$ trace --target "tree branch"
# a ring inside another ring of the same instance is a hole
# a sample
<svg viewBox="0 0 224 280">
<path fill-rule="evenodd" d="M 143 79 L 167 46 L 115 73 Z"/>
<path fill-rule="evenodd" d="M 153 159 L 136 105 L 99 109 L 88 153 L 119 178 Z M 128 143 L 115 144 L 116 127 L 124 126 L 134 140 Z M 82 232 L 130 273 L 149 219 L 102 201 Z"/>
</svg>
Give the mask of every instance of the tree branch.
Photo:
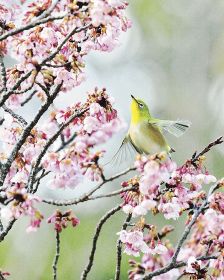
<svg viewBox="0 0 224 280">
<path fill-rule="evenodd" d="M 206 199 L 205 200 L 200 207 L 196 210 L 195 211 L 193 216 L 190 222 L 185 229 L 177 245 L 176 250 L 171 260 L 170 264 L 165 267 L 150 273 L 144 277 L 143 278 L 144 280 L 151 279 L 152 279 L 152 277 L 160 275 L 165 273 L 175 268 L 178 268 L 186 265 L 186 262 L 177 262 L 177 258 L 183 244 L 187 238 L 192 228 L 200 214 L 204 211 L 208 203 L 208 200 L 210 196 L 217 187 L 218 184 L 212 186 L 210 189 Z M 206 258 L 210 256 L 205 256 Z"/>
<path fill-rule="evenodd" d="M 102 227 L 107 220 L 113 215 L 120 210 L 122 206 L 120 205 L 119 205 L 112 209 L 103 216 L 100 220 L 96 228 L 95 233 L 93 239 L 92 247 L 91 252 L 89 258 L 89 260 L 81 276 L 81 280 L 83 280 L 87 279 L 87 276 L 91 269 L 93 264 L 96 248 L 97 243 Z"/>
<path fill-rule="evenodd" d="M 58 53 L 62 48 L 67 41 L 75 34 L 85 30 L 92 25 L 91 24 L 91 23 L 88 24 L 82 27 L 77 28 L 77 27 L 75 28 L 69 33 L 68 34 L 58 46 L 54 52 L 45 59 L 42 61 L 41 65 L 45 65 L 47 62 L 52 60 Z"/>
<path fill-rule="evenodd" d="M 30 133 L 33 128 L 37 123 L 42 116 L 47 110 L 51 104 L 52 102 L 56 97 L 62 85 L 61 83 L 60 85 L 56 86 L 50 98 L 48 98 L 46 102 L 42 106 L 39 111 L 35 117 L 30 123 L 31 124 L 27 125 L 20 137 L 20 138 L 14 147 L 4 166 L 1 175 L 1 179 L 0 184 L 2 187 L 5 178 L 9 169 L 10 168 L 12 163 L 15 159 L 19 150 L 25 142 Z"/>
<path fill-rule="evenodd" d="M 11 229 L 14 224 L 16 220 L 17 219 L 13 219 L 10 221 L 9 222 L 7 226 L 4 230 L 0 232 L 0 242 L 2 242 L 3 241 L 5 237 Z"/>
<path fill-rule="evenodd" d="M 28 97 L 21 103 L 21 107 L 22 107 L 30 101 L 33 97 L 37 91 L 35 90 L 31 93 L 30 93 Z"/>
<path fill-rule="evenodd" d="M 17 114 L 12 110 L 5 105 L 4 105 L 1 107 L 5 110 L 4 111 L 8 113 L 14 118 L 24 127 L 26 127 L 28 124 L 26 120 L 21 116 Z"/>
<path fill-rule="evenodd" d="M 63 19 L 66 15 L 65 13 L 64 15 L 58 16 L 50 16 L 46 18 L 38 19 L 24 26 L 20 27 L 16 29 L 14 29 L 0 36 L 0 42 L 6 39 L 11 36 L 18 34 L 24 31 L 28 30 L 45 23 L 57 20 Z"/>
<path fill-rule="evenodd" d="M 5 65 L 3 59 L 3 57 L 4 56 L 0 55 L 0 61 L 1 73 L 1 77 L 3 88 L 2 86 L 2 91 L 6 91 L 7 89 L 6 85 L 7 83 L 6 74 L 6 70 Z"/>
<path fill-rule="evenodd" d="M 133 168 L 129 168 L 124 171 L 117 174 L 109 178 L 102 181 L 102 182 L 87 193 L 84 194 L 78 198 L 77 198 L 70 200 L 58 200 L 46 199 L 42 199 L 42 202 L 53 205 L 62 206 L 76 205 L 77 204 L 88 200 L 92 200 L 105 197 L 111 197 L 122 193 L 127 191 L 134 190 L 133 186 L 125 188 L 122 188 L 118 190 L 108 194 L 104 195 L 92 196 L 92 197 L 90 196 L 102 187 L 102 186 L 108 182 L 114 181 L 116 179 L 130 172 L 131 171 L 136 170 Z"/>
<path fill-rule="evenodd" d="M 57 230 L 56 232 L 56 252 L 53 264 L 52 266 L 53 270 L 53 279 L 56 280 L 57 280 L 57 266 L 60 255 L 60 234 Z"/>
<path fill-rule="evenodd" d="M 37 74 L 45 64 L 47 62 L 53 59 L 58 53 L 62 48 L 67 41 L 75 34 L 87 29 L 91 25 L 90 23 L 82 27 L 76 28 L 73 29 L 62 41 L 53 53 L 51 54 L 40 63 L 38 71 L 36 69 L 35 76 L 36 78 Z M 17 81 L 13 88 L 6 92 L 6 94 L 2 96 L 1 100 L 0 101 L 0 108 L 4 103 L 9 97 L 12 94 L 20 87 L 21 83 L 27 79 L 33 72 L 33 70 L 32 70 L 28 72 Z M 35 77 L 34 80 L 33 82 L 35 82 Z"/>
<path fill-rule="evenodd" d="M 33 184 L 35 180 L 35 176 L 37 172 L 38 168 L 43 157 L 46 153 L 48 149 L 56 140 L 60 135 L 65 128 L 76 118 L 81 116 L 89 109 L 87 108 L 80 111 L 70 117 L 66 122 L 62 124 L 58 131 L 48 140 L 45 146 L 37 158 L 35 163 L 30 174 L 29 179 L 28 186 L 28 190 L 32 192 L 34 192 L 37 190 L 33 190 Z"/>
<path fill-rule="evenodd" d="M 156 276 L 158 276 L 162 274 L 164 274 L 168 272 L 173 269 L 180 268 L 187 265 L 187 262 L 178 262 L 172 267 L 169 265 L 163 268 L 162 268 L 150 273 L 146 276 L 141 279 L 143 280 L 147 280 L 151 279 Z M 213 259 L 217 259 L 217 256 L 204 256 L 196 258 L 199 262 L 199 260 L 204 261 Z"/>
<path fill-rule="evenodd" d="M 191 162 L 193 164 L 202 156 L 206 153 L 210 151 L 211 149 L 212 148 L 217 145 L 219 145 L 223 143 L 223 136 L 222 136 L 218 138 L 214 141 L 208 144 L 201 152 L 197 154 L 197 152 L 196 152 L 192 155 Z"/>
<path fill-rule="evenodd" d="M 93 196 L 88 195 L 88 194 L 89 193 L 85 194 L 79 198 L 71 200 L 64 200 L 58 201 L 60 200 L 46 199 L 42 199 L 42 203 L 43 202 L 47 204 L 59 206 L 65 206 L 76 205 L 83 202 L 87 201 L 98 200 L 96 199 L 107 198 L 112 197 L 126 192 L 129 191 L 135 191 L 136 189 L 136 187 L 130 186 L 128 187 L 119 189 L 116 191 L 111 192 L 111 193 L 99 195 Z"/>
<path fill-rule="evenodd" d="M 39 19 L 45 18 L 50 15 L 56 6 L 61 0 L 56 0 L 49 9 L 42 13 L 38 18 Z"/>
<path fill-rule="evenodd" d="M 117 244 L 117 260 L 116 265 L 115 280 L 119 280 L 120 278 L 121 263 L 122 255 L 122 243 L 120 239 L 118 239 Z M 124 223 L 122 227 L 122 230 L 126 230 L 127 227 L 132 217 L 132 214 L 129 214 L 126 218 Z"/>
</svg>

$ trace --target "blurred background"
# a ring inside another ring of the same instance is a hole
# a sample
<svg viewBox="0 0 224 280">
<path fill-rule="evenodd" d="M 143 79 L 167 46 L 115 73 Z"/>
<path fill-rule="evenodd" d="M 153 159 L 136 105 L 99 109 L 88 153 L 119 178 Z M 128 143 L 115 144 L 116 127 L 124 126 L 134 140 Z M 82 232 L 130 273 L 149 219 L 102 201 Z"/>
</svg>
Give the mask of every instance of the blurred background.
<svg viewBox="0 0 224 280">
<path fill-rule="evenodd" d="M 106 87 L 109 94 L 115 97 L 115 106 L 118 110 L 120 116 L 128 123 L 130 119 L 130 94 L 140 97 L 148 103 L 152 114 L 156 117 L 167 119 L 186 119 L 192 121 L 192 128 L 181 138 L 177 138 L 167 135 L 170 144 L 176 151 L 173 157 L 179 165 L 197 150 L 199 151 L 216 138 L 224 134 L 224 0 L 218 0 L 130 0 L 128 13 L 133 23 L 133 27 L 120 37 L 120 45 L 114 52 L 105 54 L 94 52 L 88 57 L 86 70 L 87 78 L 86 82 L 72 92 L 60 97 L 57 103 L 66 106 L 79 99 L 85 99 L 87 91 L 92 90 L 95 86 Z M 25 280 L 52 279 L 52 271 L 51 267 L 55 252 L 55 239 L 52 227 L 44 222 L 38 233 L 26 234 L 25 229 L 28 221 L 24 218 L 16 224 L 0 248 L 0 266 L 11 273 L 10 279 L 18 279 Z M 120 198 L 109 198 L 73 207 L 74 211 L 81 221 L 80 226 L 75 229 L 69 228 L 61 233 L 61 255 L 58 268 L 59 279 L 73 280 L 78 279 L 87 261 L 91 246 L 92 238 L 96 224 L 102 215 L 116 204 L 120 202 Z M 125 218 L 124 214 L 118 213 L 111 218 L 104 227 L 97 248 L 95 262 L 88 279 L 93 280 L 104 280 L 113 279 L 115 270 L 116 234 L 120 229 Z M 218 177 L 224 176 L 223 157 L 224 148 L 222 144 L 207 155 L 207 164 L 209 171 Z M 52 198 L 73 198 L 93 186 L 87 181 L 72 191 L 53 191 L 47 188 L 47 181 L 40 187 L 41 196 Z M 107 150 L 106 158 L 110 159 L 118 148 L 126 131 L 124 130 L 102 147 Z M 160 217 L 149 217 L 149 222 L 161 226 L 169 222 Z M 122 262 L 122 280 L 127 278 L 128 262 L 124 255 Z M 105 192 L 119 188 L 119 184 L 125 177 L 104 187 Z M 55 207 L 41 207 L 46 217 L 54 211 Z M 183 228 L 179 224 L 171 238 L 174 242 Z M 115 173 L 113 168 L 106 168 L 107 177 Z M 39 105 L 34 103 L 31 110 L 36 110 Z"/>
</svg>

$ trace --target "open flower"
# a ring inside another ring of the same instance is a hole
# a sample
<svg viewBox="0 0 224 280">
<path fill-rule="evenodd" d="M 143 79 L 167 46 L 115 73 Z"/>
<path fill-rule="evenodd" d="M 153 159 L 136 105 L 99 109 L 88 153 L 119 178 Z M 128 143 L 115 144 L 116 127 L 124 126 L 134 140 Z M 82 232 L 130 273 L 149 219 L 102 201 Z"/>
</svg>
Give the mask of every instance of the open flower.
<svg viewBox="0 0 224 280">
<path fill-rule="evenodd" d="M 120 238 L 121 242 L 125 244 L 125 248 L 124 252 L 129 255 L 138 256 L 140 252 L 146 253 L 150 253 L 150 249 L 143 239 L 143 234 L 142 232 L 138 230 L 128 232 L 125 230 L 123 230 L 117 233 L 118 236 L 119 234 L 119 240 Z"/>
</svg>

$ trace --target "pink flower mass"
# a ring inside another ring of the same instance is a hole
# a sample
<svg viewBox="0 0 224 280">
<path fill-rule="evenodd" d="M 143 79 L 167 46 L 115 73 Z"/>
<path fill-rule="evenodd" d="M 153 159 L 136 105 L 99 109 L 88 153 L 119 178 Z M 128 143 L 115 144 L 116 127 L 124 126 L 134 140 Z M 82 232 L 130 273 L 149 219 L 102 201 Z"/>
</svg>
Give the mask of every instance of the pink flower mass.
<svg viewBox="0 0 224 280">
<path fill-rule="evenodd" d="M 4 240 L 16 221 L 25 216 L 30 220 L 26 232 L 38 231 L 43 221 L 53 225 L 56 236 L 56 256 L 53 264 L 54 278 L 57 272 L 57 264 L 60 253 L 60 237 L 69 225 L 75 228 L 81 223 L 72 210 L 56 210 L 47 220 L 44 207 L 42 211 L 41 204 L 50 204 L 57 207 L 75 205 L 103 198 L 117 196 L 120 204 L 108 212 L 97 225 L 93 239 L 89 262 L 83 272 L 82 279 L 86 278 L 93 264 L 97 241 L 103 224 L 121 208 L 127 217 L 121 229 L 111 233 L 118 231 L 116 280 L 120 279 L 120 269 L 122 252 L 130 256 L 128 277 L 132 280 L 142 279 L 173 280 L 186 275 L 193 279 L 208 279 L 219 280 L 224 279 L 224 210 L 223 178 L 219 180 L 205 168 L 205 154 L 214 146 L 222 143 L 222 137 L 209 144 L 200 154 L 196 153 L 179 167 L 166 151 L 150 155 L 138 154 L 130 169 L 106 178 L 105 173 L 104 156 L 107 151 L 106 145 L 109 139 L 126 126 L 116 109 L 116 102 L 106 89 L 96 87 L 85 94 L 82 102 L 74 96 L 74 101 L 64 107 L 54 104 L 59 95 L 66 100 L 68 92 L 76 88 L 88 78 L 85 73 L 86 59 L 90 52 L 112 52 L 120 43 L 120 35 L 131 27 L 131 21 L 126 17 L 128 2 L 121 0 L 64 0 L 58 1 L 40 0 L 36 1 L 0 1 L 0 104 L 2 111 L 0 123 L 0 241 Z M 109 193 L 108 187 L 103 189 L 108 193 L 94 194 L 106 184 L 126 174 L 127 179 L 121 184 L 121 188 Z M 171 242 L 168 235 L 176 229 L 183 232 L 178 242 Z M 55 196 L 63 190 L 68 190 L 73 198 L 62 200 Z M 25 113 L 32 101 L 36 109 L 27 117 Z M 50 193 L 54 199 L 44 198 L 49 186 L 54 191 Z M 167 225 L 162 227 L 158 225 L 155 216 L 160 217 Z M 89 190 L 83 183 L 83 181 L 96 184 L 94 188 Z M 12 62 L 9 67 L 5 67 L 7 58 Z M 135 172 L 134 176 L 127 175 L 130 170 Z M 1 280 L 4 273 L 0 271 Z M 82 194 L 78 198 L 79 190 Z"/>
</svg>

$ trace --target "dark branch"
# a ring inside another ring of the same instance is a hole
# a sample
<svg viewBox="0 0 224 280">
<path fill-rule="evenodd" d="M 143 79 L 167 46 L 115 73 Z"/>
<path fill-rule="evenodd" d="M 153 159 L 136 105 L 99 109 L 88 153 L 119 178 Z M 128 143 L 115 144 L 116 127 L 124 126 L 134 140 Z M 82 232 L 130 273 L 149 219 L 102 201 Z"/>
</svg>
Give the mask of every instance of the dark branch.
<svg viewBox="0 0 224 280">
<path fill-rule="evenodd" d="M 0 41 L 2 41 L 6 39 L 11 36 L 18 34 L 26 30 L 28 30 L 45 23 L 57 20 L 63 19 L 66 15 L 62 15 L 60 16 L 50 16 L 46 18 L 40 19 L 38 19 L 24 26 L 20 27 L 16 29 L 14 29 L 6 33 L 1 36 L 0 37 Z"/>
<path fill-rule="evenodd" d="M 55 99 L 57 95 L 60 90 L 62 84 L 59 84 L 54 90 L 51 96 L 52 97 L 48 99 L 45 104 L 42 105 L 42 106 L 35 117 L 30 123 L 31 124 L 27 125 L 20 137 L 20 138 L 14 147 L 4 166 L 3 171 L 2 169 L 1 180 L 0 185 L 3 185 L 3 183 L 8 171 L 11 166 L 12 162 L 14 161 L 16 157 L 18 152 L 22 146 L 25 142 L 30 133 L 33 128 L 37 123 L 42 116 L 47 110 L 51 104 L 54 99 Z"/>
<path fill-rule="evenodd" d="M 83 110 L 78 112 L 70 117 L 66 122 L 62 124 L 58 131 L 50 138 L 41 152 L 37 158 L 37 159 L 33 167 L 29 177 L 28 189 L 31 191 L 33 191 L 33 184 L 35 180 L 35 176 L 38 170 L 41 160 L 46 153 L 48 149 L 56 140 L 61 134 L 64 129 L 76 118 L 81 116 L 89 109 L 87 108 L 88 109 L 83 109 Z M 34 192 L 36 191 L 35 189 Z"/>
<path fill-rule="evenodd" d="M 5 237 L 11 229 L 14 224 L 16 220 L 17 219 L 12 219 L 8 224 L 6 228 L 2 231 L 0 233 L 0 242 L 2 242 L 3 241 Z"/>
<path fill-rule="evenodd" d="M 187 262 L 178 262 L 172 267 L 169 265 L 163 268 L 159 269 L 154 272 L 152 272 L 146 276 L 141 279 L 143 280 L 147 280 L 151 279 L 156 276 L 158 276 L 162 274 L 164 274 L 170 271 L 170 270 L 183 267 L 187 265 Z M 204 261 L 213 259 L 217 259 L 217 256 L 204 256 L 197 258 L 198 262 L 199 260 Z"/>
<path fill-rule="evenodd" d="M 223 143 L 223 136 L 220 137 L 216 139 L 216 140 L 212 142 L 207 146 L 198 154 L 197 153 L 197 152 L 194 153 L 191 159 L 191 163 L 196 163 L 197 160 L 202 156 L 211 150 L 211 148 L 212 148 L 217 145 L 219 145 Z"/>
<path fill-rule="evenodd" d="M 117 260 L 116 265 L 115 280 L 119 280 L 120 278 L 121 263 L 122 255 L 122 243 L 120 239 L 118 239 L 117 244 Z M 133 214 L 129 214 L 126 218 L 124 223 L 122 227 L 122 230 L 126 230 L 127 227 L 131 219 L 132 215 Z"/>
<path fill-rule="evenodd" d="M 2 91 L 6 91 L 7 90 L 6 83 L 7 85 L 6 70 L 5 65 L 3 60 L 3 56 L 1 55 L 0 54 L 0 59 L 1 75 L 2 84 L 3 86 Z"/>
<path fill-rule="evenodd" d="M 87 276 L 90 271 L 93 264 L 96 248 L 97 243 L 102 227 L 107 220 L 113 215 L 121 209 L 121 205 L 119 205 L 112 209 L 103 216 L 100 220 L 96 228 L 95 233 L 93 239 L 92 247 L 91 252 L 89 258 L 89 260 L 81 276 L 81 280 L 83 280 L 87 279 Z"/>
<path fill-rule="evenodd" d="M 69 33 L 59 45 L 56 49 L 52 54 L 42 61 L 41 65 L 45 65 L 47 62 L 52 60 L 59 52 L 67 41 L 75 34 L 85 30 L 92 25 L 90 24 L 88 24 L 82 27 L 76 28 L 75 28 Z"/>
<path fill-rule="evenodd" d="M 56 252 L 53 264 L 52 266 L 53 270 L 53 279 L 56 280 L 57 280 L 57 266 L 60 255 L 60 234 L 57 230 L 56 232 Z"/>
<path fill-rule="evenodd" d="M 4 105 L 1 107 L 5 110 L 4 111 L 8 113 L 14 118 L 24 127 L 26 127 L 28 124 L 26 120 L 21 116 L 17 114 L 12 110 L 5 105 Z"/>
<path fill-rule="evenodd" d="M 165 273 L 175 268 L 178 268 L 186 265 L 186 263 L 184 262 L 177 262 L 177 258 L 182 247 L 182 246 L 187 238 L 192 228 L 200 214 L 205 210 L 208 204 L 208 200 L 210 196 L 214 191 L 219 183 L 210 188 L 209 192 L 206 199 L 198 209 L 196 210 L 195 211 L 190 222 L 185 229 L 177 245 L 176 251 L 175 252 L 171 260 L 170 265 L 169 263 L 166 267 L 162 268 L 150 273 L 144 277 L 143 278 L 144 280 L 151 279 L 155 276 L 157 276 Z M 205 258 L 208 258 L 210 256 L 205 256 Z"/>
<path fill-rule="evenodd" d="M 75 28 L 64 38 L 55 51 L 42 61 L 39 66 L 39 70 L 34 72 L 34 76 L 33 83 L 35 82 L 35 77 L 37 76 L 37 72 L 41 70 L 42 66 L 44 66 L 46 62 L 51 61 L 59 52 L 67 41 L 75 34 L 85 30 L 89 27 L 90 27 L 91 24 L 88 24 L 82 27 L 76 28 Z M 3 95 L 0 101 L 0 107 L 2 106 L 12 93 L 13 94 L 19 88 L 23 81 L 25 81 L 33 72 L 33 70 L 32 70 L 28 72 L 17 81 L 13 88 L 6 92 L 5 95 Z M 28 90 L 27 88 L 26 90 Z"/>
<path fill-rule="evenodd" d="M 130 168 L 113 176 L 109 178 L 102 181 L 102 182 L 87 193 L 83 194 L 81 197 L 70 200 L 61 200 L 61 201 L 49 199 L 42 199 L 42 202 L 53 205 L 62 206 L 76 205 L 77 204 L 88 200 L 92 200 L 101 198 L 106 197 L 111 197 L 122 193 L 127 191 L 134 190 L 133 186 L 128 187 L 126 188 L 122 188 L 116 191 L 112 192 L 108 194 L 103 195 L 93 196 L 91 195 L 94 193 L 98 190 L 105 184 L 108 182 L 114 181 L 116 179 L 128 173 L 133 170 L 134 170 L 134 168 Z"/>
<path fill-rule="evenodd" d="M 29 95 L 21 104 L 22 107 L 30 101 L 33 97 L 37 91 L 35 89 L 33 92 L 29 94 Z"/>
</svg>

